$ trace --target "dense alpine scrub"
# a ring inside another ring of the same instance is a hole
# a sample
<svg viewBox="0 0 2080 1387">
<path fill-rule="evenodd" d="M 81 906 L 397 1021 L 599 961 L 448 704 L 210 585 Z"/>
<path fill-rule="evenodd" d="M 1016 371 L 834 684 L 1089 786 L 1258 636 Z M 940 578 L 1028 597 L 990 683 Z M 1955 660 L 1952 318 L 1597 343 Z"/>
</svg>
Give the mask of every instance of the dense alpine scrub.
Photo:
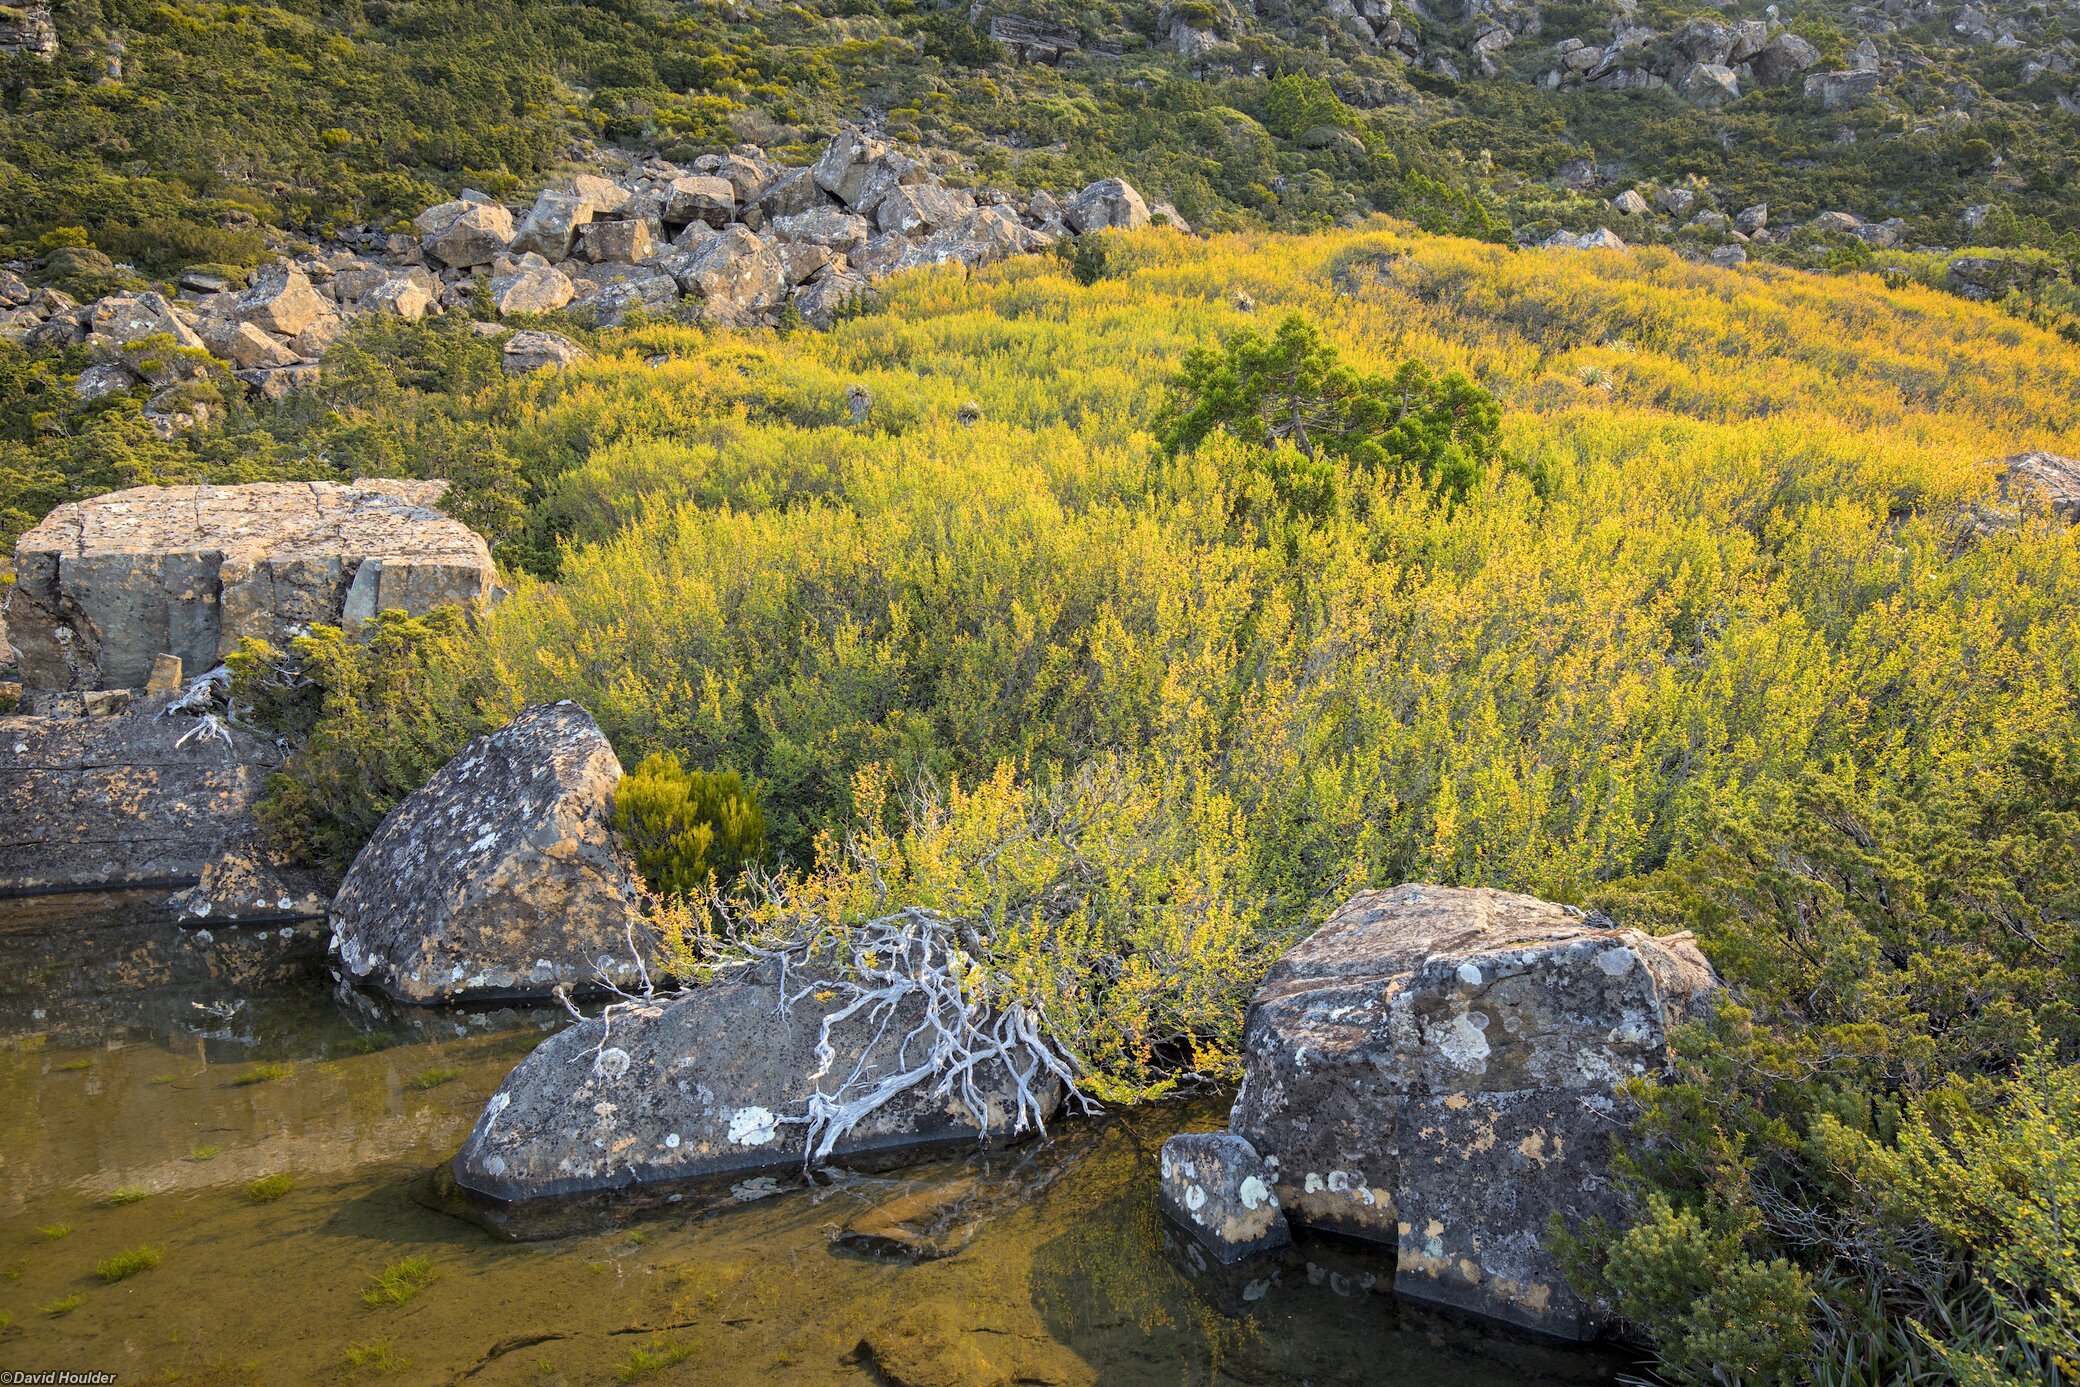
<svg viewBox="0 0 2080 1387">
<path fill-rule="evenodd" d="M 1233 1070 L 1244 997 L 1279 946 L 1357 888 L 1408 879 L 1505 886 L 1699 934 L 1735 999 L 1681 1038 L 1682 1082 L 1653 1096 L 1629 1229 L 1577 1229 L 1579 1271 L 1656 1342 L 1677 1381 L 2039 1381 L 2072 1341 L 2073 996 L 2080 555 L 2071 529 L 1994 504 L 1990 455 L 2080 444 L 2080 349 L 2022 320 L 1911 284 L 1693 266 L 1672 255 L 1523 254 L 1381 227 L 1305 238 L 1116 237 L 1089 283 L 1043 259 L 897 281 L 886 310 L 818 334 L 748 336 L 653 325 L 601 336 L 598 358 L 566 373 L 445 398 L 458 427 L 496 427 L 553 582 L 524 577 L 471 641 L 396 630 L 485 713 L 559 696 L 585 703 L 632 767 L 653 754 L 755 783 L 772 871 L 731 907 L 747 935 L 786 917 L 832 933 L 915 906 L 968 922 L 990 986 L 1035 1007 L 1100 1092 L 1128 1099 Z M 1327 382 L 1389 383 L 1410 363 L 1500 407 L 1464 485 L 1281 445 L 1238 424 L 1164 438 L 1237 360 L 1259 360 L 1282 339 Z M 325 705 L 300 774 L 322 789 L 434 759 L 404 680 Z M 280 808 L 318 841 L 374 804 L 330 794 Z M 669 917 L 694 957 L 713 944 L 709 917 Z M 1282 504 L 1277 478 L 1304 475 L 1308 505 Z"/>
</svg>

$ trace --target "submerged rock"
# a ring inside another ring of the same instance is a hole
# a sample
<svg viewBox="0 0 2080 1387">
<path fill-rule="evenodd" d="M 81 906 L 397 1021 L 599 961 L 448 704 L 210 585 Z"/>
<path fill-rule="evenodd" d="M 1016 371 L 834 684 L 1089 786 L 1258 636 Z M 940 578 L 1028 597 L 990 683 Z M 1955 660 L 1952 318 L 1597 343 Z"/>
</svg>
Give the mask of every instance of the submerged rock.
<svg viewBox="0 0 2080 1387">
<path fill-rule="evenodd" d="M 1267 1163 L 1245 1139 L 1228 1132 L 1179 1134 L 1166 1140 L 1160 1152 L 1160 1200 L 1165 1211 L 1225 1264 L 1290 1243 L 1290 1232 L 1275 1193 L 1275 1163 Z"/>
<path fill-rule="evenodd" d="M 1608 1179 L 1610 1143 L 1625 1131 L 1632 1110 L 1619 1085 L 1667 1070 L 1669 1031 L 1717 985 L 1689 935 L 1657 938 L 1530 897 L 1497 891 L 1408 885 L 1354 896 L 1322 929 L 1281 958 L 1251 1002 L 1245 1036 L 1246 1076 L 1229 1125 L 1275 1165 L 1275 1190 L 1289 1220 L 1395 1246 L 1398 1291 L 1563 1338 L 1590 1338 L 1599 1328 L 1591 1307 L 1573 1292 L 1546 1244 L 1548 1217 L 1557 1210 L 1571 1221 L 1619 1215 Z"/>
<path fill-rule="evenodd" d="M 255 826 L 246 823 L 233 831 L 203 864 L 196 884 L 173 897 L 168 904 L 188 921 L 269 922 L 284 919 L 324 919 L 336 883 L 319 869 L 285 859 L 267 845 Z"/>
<path fill-rule="evenodd" d="M 413 1004 L 549 996 L 558 986 L 588 991 L 606 982 L 637 987 L 644 976 L 635 954 L 648 948 L 639 877 L 611 830 L 614 791 L 623 773 L 614 752 L 589 714 L 577 704 L 565 701 L 527 709 L 501 728 L 479 737 L 388 815 L 352 864 L 331 906 L 331 920 L 340 963 L 348 978 Z"/>
<path fill-rule="evenodd" d="M 531 1053 L 493 1096 L 450 1169 L 459 1188 L 494 1206 L 487 1216 L 509 1231 L 528 1226 L 527 1215 L 498 1207 L 538 1200 L 704 1180 L 732 1182 L 804 1168 L 812 1095 L 835 1092 L 848 1075 L 867 1085 L 929 1065 L 926 1044 L 906 1039 L 923 1019 L 923 1002 L 913 993 L 884 1020 L 866 1011 L 832 1028 L 833 1060 L 819 1066 L 816 1048 L 827 1003 L 799 969 L 789 971 L 786 992 L 770 966 L 733 980 L 710 983 L 678 998 L 573 1025 Z M 976 1071 L 980 1113 L 924 1076 L 864 1115 L 832 1148 L 833 1158 L 844 1160 L 1011 1134 L 1019 1104 L 1015 1079 L 992 1060 Z M 1061 1098 L 1052 1084 L 1042 1096 L 1050 1114 Z"/>
</svg>

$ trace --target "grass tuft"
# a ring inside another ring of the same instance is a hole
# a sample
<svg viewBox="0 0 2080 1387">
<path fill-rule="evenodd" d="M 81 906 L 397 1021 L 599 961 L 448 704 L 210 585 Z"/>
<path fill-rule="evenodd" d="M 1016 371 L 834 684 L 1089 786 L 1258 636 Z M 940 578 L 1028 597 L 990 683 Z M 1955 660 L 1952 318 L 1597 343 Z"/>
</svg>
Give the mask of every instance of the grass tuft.
<svg viewBox="0 0 2080 1387">
<path fill-rule="evenodd" d="M 85 1297 L 83 1293 L 74 1293 L 41 1307 L 41 1313 L 50 1317 L 61 1317 L 70 1313 L 84 1303 Z"/>
<path fill-rule="evenodd" d="M 365 1305 L 372 1307 L 404 1304 L 414 1298 L 438 1277 L 438 1272 L 431 1260 L 420 1256 L 414 1256 L 389 1265 L 360 1295 Z"/>
<path fill-rule="evenodd" d="M 396 1373 L 404 1371 L 411 1366 L 411 1358 L 399 1356 L 388 1339 L 363 1345 L 349 1346 L 345 1351 L 345 1358 L 349 1367 L 363 1372 Z"/>
<path fill-rule="evenodd" d="M 45 1241 L 55 1241 L 69 1236 L 73 1231 L 72 1225 L 63 1222 L 40 1226 L 36 1229 L 39 1237 Z"/>
<path fill-rule="evenodd" d="M 256 1065 L 232 1080 L 233 1086 L 248 1086 L 288 1078 L 293 1072 L 293 1066 L 279 1063 L 265 1063 Z"/>
<path fill-rule="evenodd" d="M 459 1071 L 447 1068 L 435 1068 L 424 1071 L 411 1080 L 413 1087 L 423 1090 L 430 1090 L 452 1081 L 459 1077 Z"/>
<path fill-rule="evenodd" d="M 91 1069 L 95 1063 L 92 1058 L 79 1058 L 54 1065 L 54 1070 L 58 1072 L 77 1072 Z"/>
<path fill-rule="evenodd" d="M 126 1250 L 96 1264 L 93 1271 L 105 1282 L 114 1283 L 159 1266 L 163 1258 L 163 1249 L 156 1246 L 141 1246 Z"/>
<path fill-rule="evenodd" d="M 205 1162 L 214 1158 L 221 1153 L 222 1148 L 214 1145 L 193 1148 L 184 1159 L 191 1162 Z"/>
<path fill-rule="evenodd" d="M 151 1192 L 148 1187 L 136 1185 L 121 1186 L 101 1201 L 104 1207 L 119 1207 L 138 1203 L 148 1198 Z"/>
<path fill-rule="evenodd" d="M 685 1360 L 695 1352 L 695 1343 L 668 1343 L 654 1340 L 651 1345 L 635 1347 L 617 1368 L 617 1376 L 623 1383 L 632 1383 Z"/>
<path fill-rule="evenodd" d="M 245 1197 L 253 1203 L 271 1203 L 287 1195 L 296 1185 L 293 1175 L 279 1172 L 257 1178 L 246 1186 Z"/>
</svg>

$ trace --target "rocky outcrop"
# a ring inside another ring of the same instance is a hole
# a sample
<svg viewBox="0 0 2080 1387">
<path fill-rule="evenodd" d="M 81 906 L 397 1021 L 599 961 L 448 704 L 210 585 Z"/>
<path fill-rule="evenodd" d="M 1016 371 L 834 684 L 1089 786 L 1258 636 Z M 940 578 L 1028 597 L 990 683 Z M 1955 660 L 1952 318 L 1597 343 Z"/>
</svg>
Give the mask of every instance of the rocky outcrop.
<svg viewBox="0 0 2080 1387">
<path fill-rule="evenodd" d="M 555 991 L 640 986 L 646 975 L 638 953 L 650 950 L 637 871 L 611 830 L 613 799 L 622 769 L 610 745 L 585 709 L 567 701 L 526 709 L 503 727 L 477 738 L 387 816 L 353 863 L 331 905 L 338 960 L 345 977 L 412 1004 L 549 996 Z"/>
<path fill-rule="evenodd" d="M 2032 450 L 1996 460 L 1993 464 L 1999 480 L 1999 495 L 2003 502 L 2020 505 L 2035 504 L 2048 508 L 2051 513 L 2067 523 L 2080 522 L 2080 460 L 2040 450 Z"/>
<path fill-rule="evenodd" d="M 1394 1247 L 1398 1291 L 1569 1339 L 1596 1333 L 1597 1315 L 1570 1288 L 1547 1245 L 1548 1217 L 1616 1217 L 1607 1156 L 1631 1112 L 1619 1085 L 1665 1072 L 1669 1032 L 1716 984 L 1689 935 L 1654 938 L 1579 911 L 1511 893 L 1410 885 L 1358 895 L 1274 966 L 1250 1005 L 1245 1036 L 1246 1074 L 1229 1126 L 1263 1155 L 1287 1219 Z"/>
<path fill-rule="evenodd" d="M 566 367 L 584 359 L 587 354 L 579 345 L 561 334 L 543 331 L 521 331 L 508 338 L 502 347 L 502 368 L 508 375 L 521 375 L 543 370 Z"/>
<path fill-rule="evenodd" d="M 52 18 L 51 6 L 43 0 L 33 0 L 33 3 L 0 5 L 0 55 L 25 56 L 48 61 L 56 56 L 59 46 L 58 32 Z"/>
<path fill-rule="evenodd" d="M 362 480 L 346 485 L 325 482 L 135 488 L 57 507 L 15 544 L 17 582 L 8 594 L 5 615 L 26 688 L 33 690 L 141 688 L 159 654 L 174 654 L 190 671 L 210 670 L 247 635 L 281 646 L 313 623 L 352 624 L 394 607 L 418 615 L 441 605 L 478 603 L 489 596 L 496 572 L 482 538 L 430 507 L 446 484 Z"/>
<path fill-rule="evenodd" d="M 273 744 L 237 729 L 209 730 L 196 718 L 177 714 L 163 717 L 141 709 L 118 717 L 0 717 L 0 891 L 17 892 L 128 884 L 181 885 L 191 884 L 218 855 L 223 840 L 250 824 L 250 808 L 283 757 Z"/>
<path fill-rule="evenodd" d="M 1290 1243 L 1291 1236 L 1275 1192 L 1275 1163 L 1267 1163 L 1246 1140 L 1229 1132 L 1177 1134 L 1164 1141 L 1160 1154 L 1160 1203 L 1165 1212 L 1225 1265 Z"/>
<path fill-rule="evenodd" d="M 913 994 L 885 1017 L 866 1009 L 831 1028 L 828 1064 L 816 1052 L 826 1007 L 816 1001 L 815 975 L 790 969 L 785 990 L 769 964 L 756 972 L 697 988 L 684 996 L 581 1022 L 529 1053 L 492 1098 L 450 1168 L 457 1186 L 489 1205 L 493 1221 L 513 1232 L 531 1226 L 519 1205 L 548 1198 L 649 1187 L 676 1192 L 706 1181 L 727 1182 L 804 1168 L 811 1098 L 853 1074 L 867 1087 L 912 1071 L 924 1058 L 917 1042 L 903 1040 L 923 1021 L 923 1003 Z M 994 1060 L 975 1072 L 982 1111 L 926 1081 L 902 1087 L 852 1126 L 830 1154 L 849 1162 L 936 1145 L 1006 1135 L 1020 1100 L 1010 1075 Z"/>
<path fill-rule="evenodd" d="M 1803 89 L 1805 96 L 1829 111 L 1843 110 L 1874 95 L 1882 75 L 1877 69 L 1862 69 L 1811 74 L 1805 77 Z"/>
</svg>

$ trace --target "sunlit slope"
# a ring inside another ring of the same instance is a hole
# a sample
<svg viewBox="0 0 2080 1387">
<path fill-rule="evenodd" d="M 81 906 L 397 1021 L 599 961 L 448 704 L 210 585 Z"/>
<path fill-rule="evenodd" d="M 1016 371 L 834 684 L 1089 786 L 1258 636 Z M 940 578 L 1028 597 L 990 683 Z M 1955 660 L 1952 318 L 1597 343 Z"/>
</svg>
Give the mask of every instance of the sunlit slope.
<svg viewBox="0 0 2080 1387">
<path fill-rule="evenodd" d="M 878 315 L 783 338 L 636 329 L 609 355 L 539 389 L 517 425 L 516 450 L 567 464 L 552 506 L 580 542 L 557 584 L 523 587 L 489 629 L 521 694 L 583 698 L 628 756 L 659 749 L 760 777 L 780 841 L 802 844 L 866 762 L 970 777 L 1008 757 L 1029 771 L 1122 753 L 1218 832 L 1261 895 L 1311 909 L 1352 885 L 1406 877 L 1489 882 L 1569 897 L 1649 869 L 1830 767 L 1856 780 L 1935 793 L 1992 775 L 2014 747 L 2072 739 L 2080 573 L 2070 532 L 2045 520 L 1978 536 L 1972 522 L 1994 487 L 1986 459 L 2032 447 L 2080 453 L 2080 350 L 1998 311 L 1874 279 L 1702 268 L 1661 253 L 1518 252 L 1384 227 L 1301 238 L 1190 240 L 1157 230 L 1115 245 L 1104 277 L 1086 288 L 1047 259 L 900 281 Z M 1508 444 L 1527 464 L 1454 509 L 1421 491 L 1352 491 L 1337 520 L 1275 536 L 1255 520 L 1239 450 L 1216 447 L 1176 465 L 1158 461 L 1150 426 L 1185 350 L 1294 311 L 1315 319 L 1356 365 L 1385 372 L 1409 357 L 1468 372 L 1502 398 Z M 873 401 L 855 426 L 847 394 Z"/>
</svg>

